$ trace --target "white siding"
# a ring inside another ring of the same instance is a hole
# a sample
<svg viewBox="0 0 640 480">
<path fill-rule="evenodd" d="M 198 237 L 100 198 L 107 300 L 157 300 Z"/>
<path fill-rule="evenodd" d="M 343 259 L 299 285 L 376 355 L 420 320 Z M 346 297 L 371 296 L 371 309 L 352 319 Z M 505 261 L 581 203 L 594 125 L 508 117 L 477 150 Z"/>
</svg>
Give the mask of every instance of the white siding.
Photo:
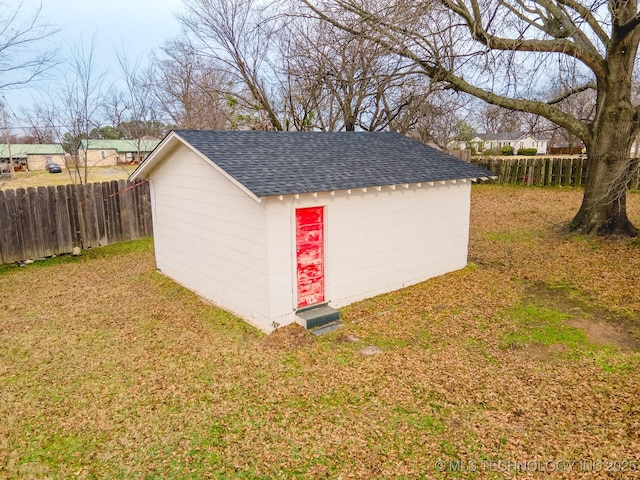
<svg viewBox="0 0 640 480">
<path fill-rule="evenodd" d="M 297 200 L 290 196 L 282 200 L 273 197 L 268 200 L 269 287 L 272 319 L 281 325 L 295 321 L 296 286 L 295 282 L 294 213 L 296 208 L 312 206 L 325 206 L 325 234 L 326 242 L 325 297 L 332 307 L 340 307 L 361 299 L 392 291 L 465 266 L 467 262 L 471 182 L 441 185 L 391 189 L 386 187 L 379 191 L 369 188 L 366 193 L 359 190 L 350 193 L 336 192 L 335 196 L 321 194 L 316 198 L 305 194 Z"/>
<path fill-rule="evenodd" d="M 254 200 L 208 163 L 186 147 L 180 147 L 155 167 L 150 178 L 153 208 L 155 249 L 157 266 L 163 273 L 207 299 L 245 319 L 264 330 L 270 330 L 268 287 L 267 248 L 265 205 Z"/>
<path fill-rule="evenodd" d="M 297 321 L 296 309 L 295 208 L 325 206 L 325 297 L 331 306 L 338 308 L 358 300 L 398 289 L 465 266 L 467 257 L 471 182 L 463 182 L 405 187 L 345 191 L 312 195 L 269 197 L 258 202 L 209 163 L 185 146 L 180 146 L 159 162 L 150 173 L 157 267 L 165 274 L 203 297 L 236 314 L 265 331 Z"/>
<path fill-rule="evenodd" d="M 518 149 L 525 148 L 537 148 L 537 155 L 543 155 L 547 153 L 547 140 L 539 140 L 531 135 L 526 135 L 520 139 L 516 144 L 514 149 L 517 154 Z"/>
</svg>

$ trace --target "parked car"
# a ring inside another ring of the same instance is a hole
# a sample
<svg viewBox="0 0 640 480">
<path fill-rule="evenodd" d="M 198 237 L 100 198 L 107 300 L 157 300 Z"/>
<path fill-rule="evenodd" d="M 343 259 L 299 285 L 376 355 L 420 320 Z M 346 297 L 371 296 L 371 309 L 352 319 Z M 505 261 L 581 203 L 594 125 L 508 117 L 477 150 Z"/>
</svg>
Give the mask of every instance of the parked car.
<svg viewBox="0 0 640 480">
<path fill-rule="evenodd" d="M 60 173 L 63 171 L 62 170 L 59 164 L 55 163 L 50 163 L 48 164 L 47 164 L 46 168 L 49 173 Z"/>
</svg>

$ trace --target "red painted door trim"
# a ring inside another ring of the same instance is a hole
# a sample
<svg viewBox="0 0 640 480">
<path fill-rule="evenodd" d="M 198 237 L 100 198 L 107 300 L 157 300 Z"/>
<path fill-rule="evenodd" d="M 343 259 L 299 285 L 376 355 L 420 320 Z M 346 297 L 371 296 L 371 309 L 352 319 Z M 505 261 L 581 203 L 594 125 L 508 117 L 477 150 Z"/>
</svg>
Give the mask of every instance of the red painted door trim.
<svg viewBox="0 0 640 480">
<path fill-rule="evenodd" d="M 297 289 L 297 307 L 301 308 L 324 302 L 324 207 L 297 208 L 295 212 L 296 238 L 296 267 Z"/>
</svg>

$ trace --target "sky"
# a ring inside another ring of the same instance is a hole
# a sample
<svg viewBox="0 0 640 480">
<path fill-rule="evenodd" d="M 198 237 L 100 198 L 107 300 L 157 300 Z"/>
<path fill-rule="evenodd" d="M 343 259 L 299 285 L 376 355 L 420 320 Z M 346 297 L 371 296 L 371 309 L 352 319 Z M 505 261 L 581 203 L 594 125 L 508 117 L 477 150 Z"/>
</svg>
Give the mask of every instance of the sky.
<svg viewBox="0 0 640 480">
<path fill-rule="evenodd" d="M 182 10 L 181 0 L 42 0 L 41 20 L 60 30 L 52 40 L 53 44 L 60 48 L 60 55 L 63 60 L 71 57 L 70 51 L 77 49 L 82 43 L 86 48 L 94 42 L 96 64 L 98 72 L 106 72 L 108 77 L 114 80 L 121 75 L 121 68 L 118 61 L 118 55 L 124 52 L 130 63 L 140 60 L 144 61 L 167 40 L 177 35 L 180 31 L 180 26 L 175 14 Z M 34 100 L 50 91 L 52 82 L 56 82 L 56 73 L 52 72 L 46 79 L 37 82 L 26 88 L 4 92 L 4 102 L 7 106 L 7 114 L 14 118 L 21 107 L 30 106 Z M 23 12 L 32 12 L 39 4 L 40 0 L 9 0 L 4 3 L 14 6 L 21 4 Z"/>
</svg>

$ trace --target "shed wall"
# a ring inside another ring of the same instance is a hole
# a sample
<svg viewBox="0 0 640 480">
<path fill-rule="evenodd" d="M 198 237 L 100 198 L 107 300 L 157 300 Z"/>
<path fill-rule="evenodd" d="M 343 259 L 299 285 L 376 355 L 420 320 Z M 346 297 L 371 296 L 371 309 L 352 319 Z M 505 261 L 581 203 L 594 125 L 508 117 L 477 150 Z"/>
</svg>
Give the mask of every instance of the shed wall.
<svg viewBox="0 0 640 480">
<path fill-rule="evenodd" d="M 334 195 L 320 194 L 315 198 L 311 195 L 302 195 L 299 199 L 289 196 L 281 200 L 275 197 L 268 198 L 269 287 L 272 321 L 284 325 L 296 320 L 294 312 L 296 299 L 294 248 L 294 209 L 311 206 L 325 206 L 326 263 L 325 276 L 326 298 L 334 308 L 342 307 L 355 301 L 402 288 L 463 267 L 467 264 L 471 182 L 459 182 L 444 185 L 399 187 L 394 190 L 386 186 L 380 191 L 370 188 L 366 191 L 338 192 Z"/>
<path fill-rule="evenodd" d="M 155 253 L 158 268 L 168 276 L 207 299 L 249 321 L 263 330 L 271 330 L 268 293 L 267 244 L 265 205 L 255 201 L 217 170 L 187 147 L 181 146 L 154 168 L 150 181 L 153 208 Z"/>
</svg>

